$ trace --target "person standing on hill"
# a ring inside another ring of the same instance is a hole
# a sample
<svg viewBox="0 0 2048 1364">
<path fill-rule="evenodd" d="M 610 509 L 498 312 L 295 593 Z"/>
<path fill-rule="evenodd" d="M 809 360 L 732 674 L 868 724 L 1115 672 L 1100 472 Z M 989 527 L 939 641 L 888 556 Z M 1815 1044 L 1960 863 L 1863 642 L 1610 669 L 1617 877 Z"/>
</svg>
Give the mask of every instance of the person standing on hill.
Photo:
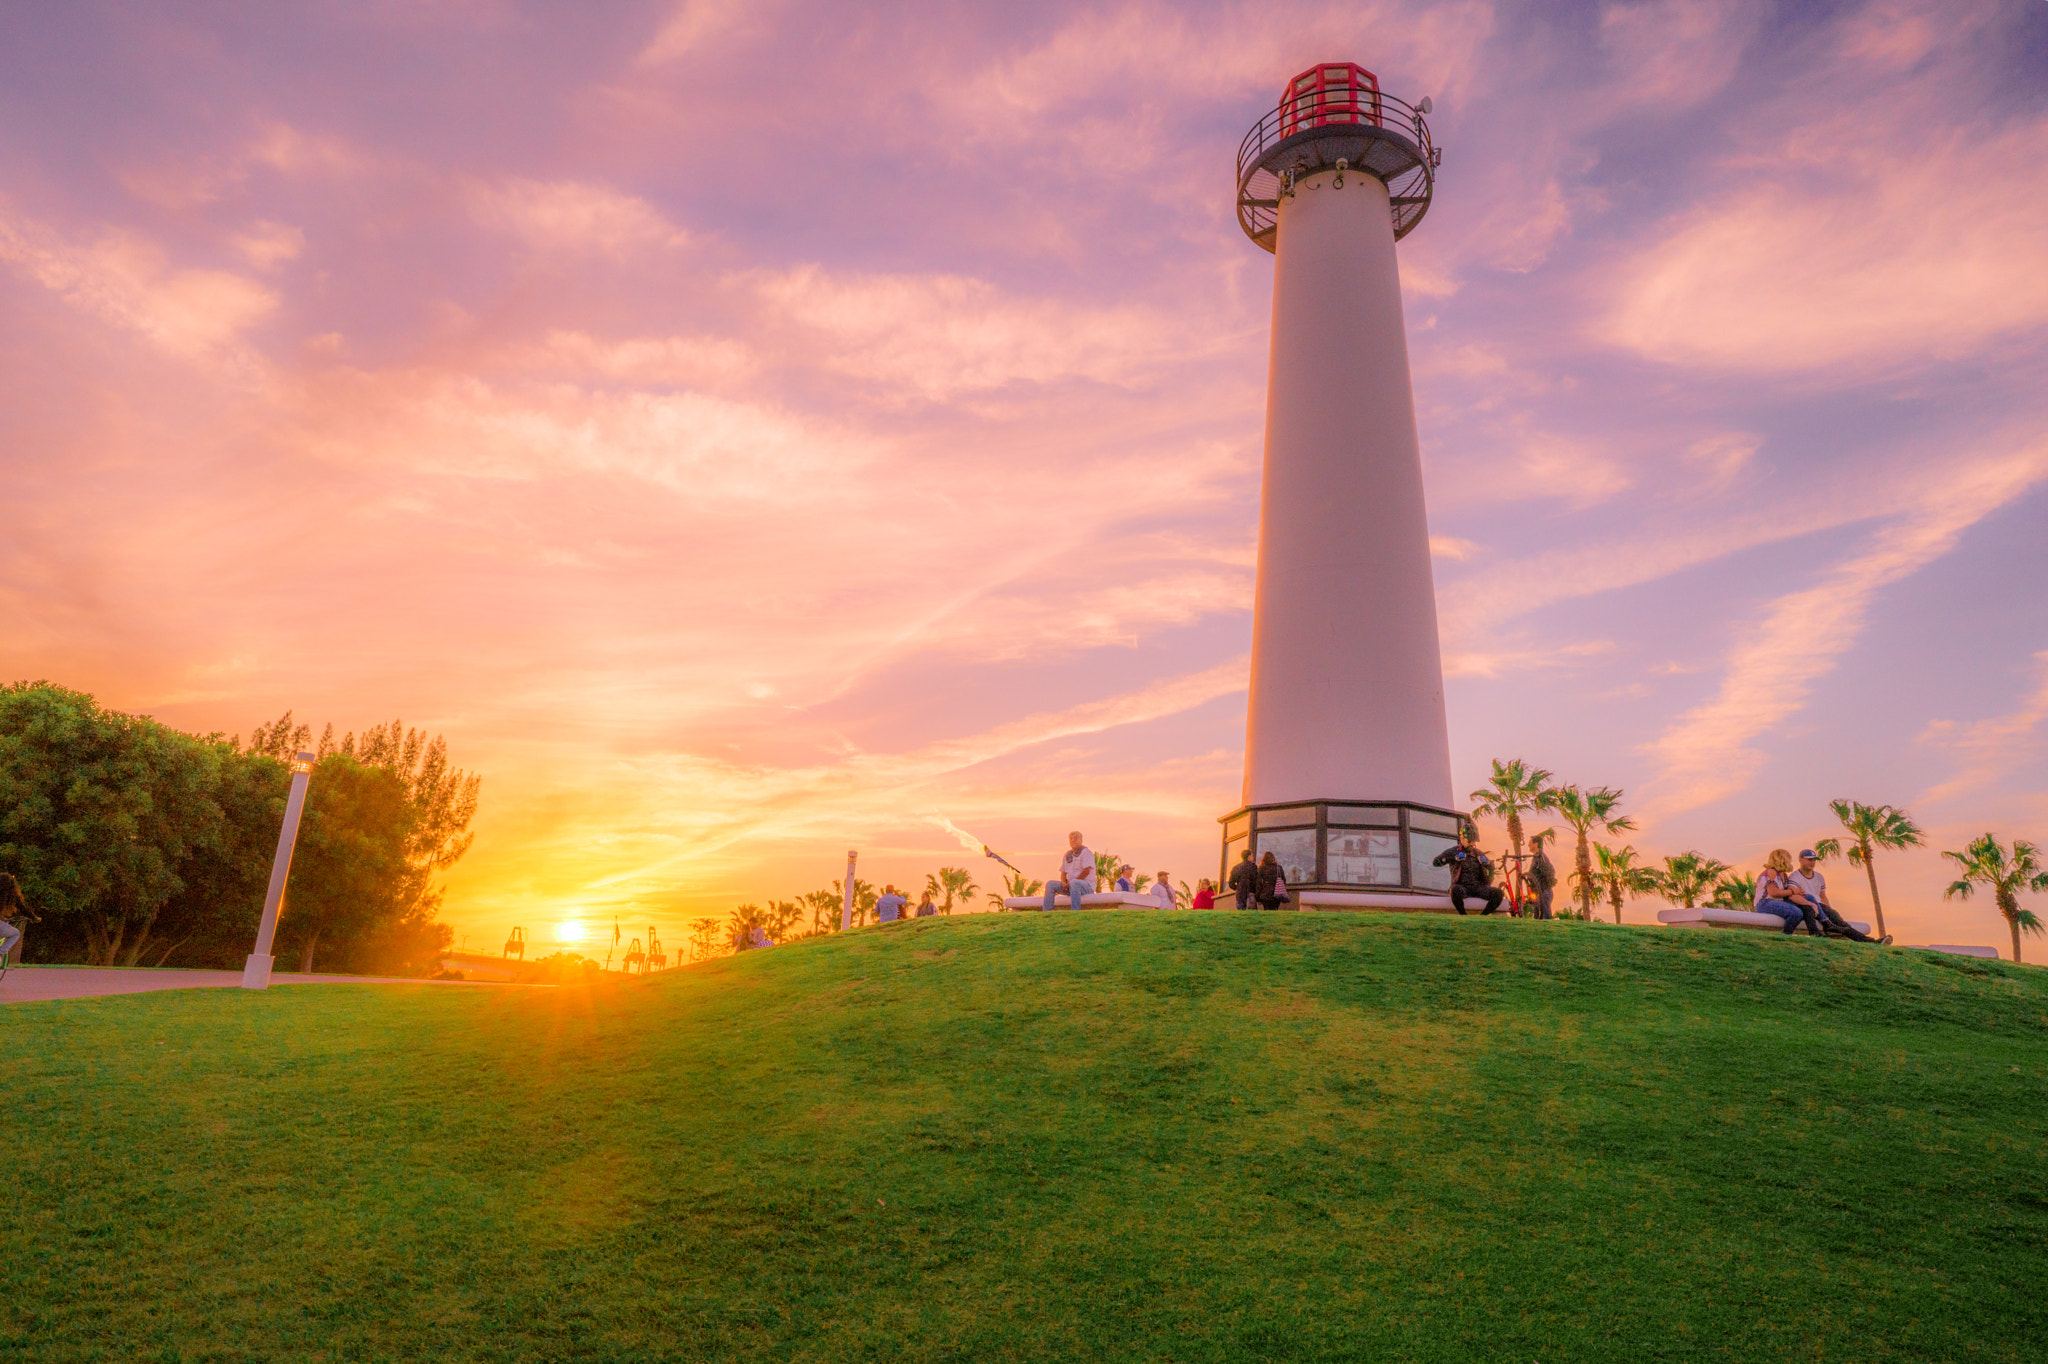
<svg viewBox="0 0 2048 1364">
<path fill-rule="evenodd" d="M 1254 883 L 1258 869 L 1254 863 L 1252 851 L 1247 847 L 1243 852 L 1239 864 L 1231 870 L 1226 887 L 1235 893 L 1236 909 L 1240 911 L 1246 910 L 1253 896 Z"/>
<path fill-rule="evenodd" d="M 0 970 L 4 970 L 10 957 L 21 941 L 22 933 L 18 925 L 35 921 L 18 883 L 12 874 L 0 872 Z"/>
<path fill-rule="evenodd" d="M 1556 869 L 1547 854 L 1545 843 L 1554 837 L 1554 830 L 1546 829 L 1536 834 L 1532 840 L 1533 855 L 1528 878 L 1536 893 L 1534 917 L 1549 921 L 1553 916 L 1552 910 L 1554 891 L 1558 881 Z"/>
<path fill-rule="evenodd" d="M 1049 912 L 1054 909 L 1056 895 L 1066 895 L 1071 909 L 1080 909 L 1084 896 L 1094 893 L 1095 869 L 1094 853 L 1085 846 L 1080 830 L 1069 833 L 1069 849 L 1062 859 L 1059 878 L 1048 881 L 1044 889 L 1042 909 Z"/>
<path fill-rule="evenodd" d="M 893 884 L 885 884 L 884 893 L 877 901 L 876 906 L 877 923 L 888 923 L 897 921 L 903 917 L 903 912 L 908 904 L 907 898 L 897 892 Z"/>
<path fill-rule="evenodd" d="M 1281 904 L 1289 901 L 1289 896 L 1282 870 L 1274 853 L 1267 851 L 1256 868 L 1253 883 L 1253 894 L 1263 911 L 1277 911 Z"/>
</svg>

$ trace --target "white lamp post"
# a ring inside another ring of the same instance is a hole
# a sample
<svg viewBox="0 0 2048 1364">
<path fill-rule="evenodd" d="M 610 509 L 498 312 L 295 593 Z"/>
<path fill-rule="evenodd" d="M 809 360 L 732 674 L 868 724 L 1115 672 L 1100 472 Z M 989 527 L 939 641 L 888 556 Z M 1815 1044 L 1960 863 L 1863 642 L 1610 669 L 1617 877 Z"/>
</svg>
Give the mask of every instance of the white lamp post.
<svg viewBox="0 0 2048 1364">
<path fill-rule="evenodd" d="M 244 989 L 266 989 L 269 983 L 273 964 L 272 947 L 315 755 L 299 751 L 290 764 L 291 778 L 289 793 L 254 951 L 246 960 L 242 984 Z"/>
<path fill-rule="evenodd" d="M 851 914 L 854 901 L 857 851 L 849 850 L 843 889 L 841 932 L 849 931 L 851 924 Z"/>
</svg>

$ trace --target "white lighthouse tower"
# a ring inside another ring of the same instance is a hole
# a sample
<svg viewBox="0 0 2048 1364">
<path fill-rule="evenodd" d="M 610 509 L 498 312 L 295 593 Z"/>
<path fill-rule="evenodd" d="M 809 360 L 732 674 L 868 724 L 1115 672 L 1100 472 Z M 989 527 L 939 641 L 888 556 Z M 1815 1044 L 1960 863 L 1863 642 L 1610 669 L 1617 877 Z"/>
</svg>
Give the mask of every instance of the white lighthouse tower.
<svg viewBox="0 0 2048 1364">
<path fill-rule="evenodd" d="M 1225 875 L 1245 851 L 1274 852 L 1303 904 L 1409 907 L 1444 905 L 1449 873 L 1429 865 L 1456 833 L 1428 533 L 1395 246 L 1428 211 L 1438 157 L 1419 107 L 1381 93 L 1376 76 L 1354 63 L 1314 66 L 1289 82 L 1277 106 L 1246 136 L 1238 157 L 1239 218 L 1251 240 L 1275 255 L 1276 266 L 1246 754 L 1241 808 L 1223 818 Z"/>
</svg>

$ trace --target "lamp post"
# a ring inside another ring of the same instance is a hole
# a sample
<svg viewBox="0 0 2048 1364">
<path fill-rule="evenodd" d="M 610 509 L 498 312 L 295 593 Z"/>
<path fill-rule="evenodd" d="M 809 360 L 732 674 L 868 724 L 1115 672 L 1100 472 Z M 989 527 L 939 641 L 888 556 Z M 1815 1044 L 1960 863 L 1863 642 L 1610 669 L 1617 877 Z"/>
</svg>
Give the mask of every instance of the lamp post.
<svg viewBox="0 0 2048 1364">
<path fill-rule="evenodd" d="M 855 892 L 855 875 L 857 859 L 857 851 L 849 850 L 843 889 L 841 932 L 849 931 L 851 924 L 851 916 Z"/>
<path fill-rule="evenodd" d="M 288 798 L 254 951 L 246 960 L 242 983 L 244 989 L 267 989 L 273 965 L 272 947 L 315 755 L 299 751 L 290 764 L 291 778 Z"/>
</svg>

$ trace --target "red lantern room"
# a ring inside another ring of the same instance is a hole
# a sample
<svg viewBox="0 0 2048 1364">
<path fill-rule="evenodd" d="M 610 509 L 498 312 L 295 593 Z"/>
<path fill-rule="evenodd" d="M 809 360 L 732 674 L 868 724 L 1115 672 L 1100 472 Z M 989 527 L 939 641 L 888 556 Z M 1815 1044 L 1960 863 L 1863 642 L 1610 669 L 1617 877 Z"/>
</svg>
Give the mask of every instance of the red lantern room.
<svg viewBox="0 0 2048 1364">
<path fill-rule="evenodd" d="M 1320 64 L 1301 73 L 1289 81 L 1280 101 L 1282 138 L 1302 129 L 1332 125 L 1383 124 L 1379 84 L 1375 75 L 1354 62 Z"/>
</svg>

